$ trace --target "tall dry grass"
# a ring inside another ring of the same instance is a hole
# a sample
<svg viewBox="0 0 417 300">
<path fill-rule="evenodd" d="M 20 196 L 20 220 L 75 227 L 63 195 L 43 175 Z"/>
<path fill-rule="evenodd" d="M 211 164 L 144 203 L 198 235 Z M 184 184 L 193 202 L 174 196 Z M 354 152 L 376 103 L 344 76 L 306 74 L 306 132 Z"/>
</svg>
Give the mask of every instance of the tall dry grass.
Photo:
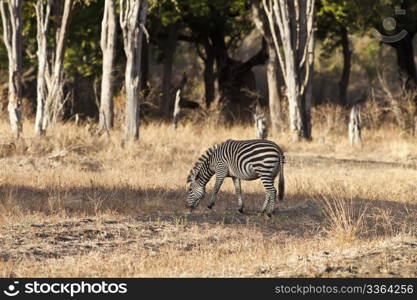
<svg viewBox="0 0 417 300">
<path fill-rule="evenodd" d="M 329 235 L 342 243 L 349 243 L 357 239 L 360 234 L 362 234 L 367 211 L 371 203 L 365 203 L 363 202 L 359 203 L 352 198 L 344 198 L 344 194 L 337 190 L 332 190 L 328 195 L 324 195 L 320 198 L 317 199 L 323 203 L 323 211 L 328 221 L 328 228 L 327 230 Z"/>
<path fill-rule="evenodd" d="M 279 202 L 276 215 L 269 221 L 256 216 L 264 198 L 263 186 L 257 181 L 242 183 L 245 205 L 249 215 L 235 215 L 237 203 L 232 182 L 226 179 L 214 211 L 206 211 L 204 201 L 194 215 L 188 215 L 184 205 L 186 175 L 198 157 L 211 145 L 229 139 L 249 139 L 255 136 L 254 128 L 250 125 L 223 126 L 215 122 L 204 123 L 180 123 L 178 130 L 173 130 L 170 124 L 151 123 L 141 126 L 140 139 L 137 143 L 123 143 L 120 127 L 109 135 L 99 135 L 89 126 L 68 123 L 56 126 L 43 138 L 34 137 L 31 121 L 24 122 L 23 140 L 15 141 L 6 134 L 9 130 L 7 121 L 0 121 L 0 129 L 4 134 L 0 144 L 13 146 L 0 148 L 0 237 L 6 242 L 0 252 L 15 253 L 18 248 L 23 253 L 30 253 L 23 244 L 16 247 L 11 236 L 29 236 L 33 245 L 49 251 L 59 257 L 43 258 L 36 263 L 32 256 L 4 261 L 0 258 L 0 276 L 118 276 L 271 276 L 277 269 L 294 268 L 294 262 L 301 258 L 300 274 L 318 274 L 305 258 L 323 251 L 341 251 L 348 248 L 357 250 L 364 246 L 399 237 L 405 240 L 415 237 L 417 220 L 417 150 L 415 138 L 401 135 L 395 126 L 365 127 L 363 134 L 364 143 L 359 147 L 350 147 L 343 121 L 338 127 L 338 116 L 331 116 L 332 109 L 328 107 L 314 113 L 313 141 L 296 143 L 286 134 L 276 134 L 269 137 L 283 147 L 287 156 L 286 171 L 286 197 L 284 202 Z M 76 227 L 84 220 L 94 220 L 91 230 L 101 229 L 104 235 L 114 227 L 104 227 L 108 220 L 116 220 L 122 224 L 111 233 L 116 236 L 112 250 L 95 245 L 110 242 L 90 240 L 93 250 L 64 256 L 59 242 L 54 246 L 31 235 L 32 225 L 54 224 L 51 235 L 60 237 L 67 228 Z M 157 228 L 148 235 L 147 223 Z M 69 227 L 60 227 L 63 222 L 71 222 Z"/>
</svg>

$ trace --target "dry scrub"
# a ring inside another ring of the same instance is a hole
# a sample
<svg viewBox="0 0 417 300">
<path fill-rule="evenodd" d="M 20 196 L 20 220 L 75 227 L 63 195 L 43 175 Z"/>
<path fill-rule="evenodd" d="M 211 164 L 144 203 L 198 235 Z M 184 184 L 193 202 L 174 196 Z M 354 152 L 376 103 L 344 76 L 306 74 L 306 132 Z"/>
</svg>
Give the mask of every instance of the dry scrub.
<svg viewBox="0 0 417 300">
<path fill-rule="evenodd" d="M 242 183 L 247 214 L 241 215 L 236 212 L 237 203 L 231 181 L 226 179 L 214 211 L 207 210 L 204 200 L 196 212 L 190 215 L 184 206 L 185 178 L 196 159 L 208 146 L 229 138 L 240 139 L 254 138 L 254 129 L 248 126 L 223 127 L 215 125 L 180 125 L 176 131 L 166 124 L 151 124 L 142 126 L 140 142 L 133 144 L 122 144 L 119 129 L 110 135 L 98 135 L 93 129 L 68 123 L 55 128 L 41 139 L 33 138 L 31 122 L 24 124 L 24 139 L 17 142 L 6 136 L 0 142 L 0 276 L 160 276 L 164 277 L 205 276 L 417 276 L 417 143 L 415 138 L 400 136 L 395 128 L 386 127 L 363 132 L 364 145 L 351 148 L 343 131 L 334 127 L 330 121 L 314 127 L 314 141 L 294 144 L 287 135 L 271 136 L 287 153 L 285 201 L 279 202 L 274 216 L 269 220 L 257 215 L 265 194 L 259 181 Z M 8 124 L 4 121 L 0 125 L 2 132 L 9 132 Z"/>
</svg>

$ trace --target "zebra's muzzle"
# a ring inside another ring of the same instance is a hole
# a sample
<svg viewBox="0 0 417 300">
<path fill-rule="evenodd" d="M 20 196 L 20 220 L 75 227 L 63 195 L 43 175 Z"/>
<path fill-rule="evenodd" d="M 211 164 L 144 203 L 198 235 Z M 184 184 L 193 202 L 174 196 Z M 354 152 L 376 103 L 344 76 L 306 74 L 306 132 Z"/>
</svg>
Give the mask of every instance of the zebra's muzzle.
<svg viewBox="0 0 417 300">
<path fill-rule="evenodd" d="M 195 209 L 197 207 L 197 203 L 192 203 L 186 202 L 185 205 L 185 207 L 190 209 L 191 210 Z"/>
</svg>

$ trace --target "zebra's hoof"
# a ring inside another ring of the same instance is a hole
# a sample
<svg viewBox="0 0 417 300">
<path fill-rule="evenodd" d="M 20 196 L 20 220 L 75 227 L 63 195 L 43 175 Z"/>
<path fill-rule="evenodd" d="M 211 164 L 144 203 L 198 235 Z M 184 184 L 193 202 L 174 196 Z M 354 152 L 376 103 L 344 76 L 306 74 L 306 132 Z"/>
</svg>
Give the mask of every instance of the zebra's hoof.
<svg viewBox="0 0 417 300">
<path fill-rule="evenodd" d="M 271 213 L 267 213 L 266 215 L 269 219 L 270 217 L 271 219 L 272 215 Z"/>
<path fill-rule="evenodd" d="M 238 212 L 241 214 L 244 214 L 243 207 L 239 209 L 238 208 Z"/>
<path fill-rule="evenodd" d="M 211 208 L 215 205 L 214 204 L 210 204 L 206 207 L 208 207 L 208 209 L 213 209 Z"/>
</svg>

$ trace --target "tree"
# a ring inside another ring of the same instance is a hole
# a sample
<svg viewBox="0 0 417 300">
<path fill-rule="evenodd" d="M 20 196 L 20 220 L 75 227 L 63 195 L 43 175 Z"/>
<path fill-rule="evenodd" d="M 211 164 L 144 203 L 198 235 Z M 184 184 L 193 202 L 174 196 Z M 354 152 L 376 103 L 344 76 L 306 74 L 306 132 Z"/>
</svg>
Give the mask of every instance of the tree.
<svg viewBox="0 0 417 300">
<path fill-rule="evenodd" d="M 104 5 L 105 5 L 102 23 L 101 39 L 100 43 L 103 54 L 102 79 L 101 86 L 101 94 L 99 120 L 99 127 L 104 130 L 108 130 L 113 127 L 113 105 L 114 87 L 112 82 L 113 78 L 112 78 L 114 67 L 116 35 L 116 11 L 115 0 L 106 0 Z"/>
<path fill-rule="evenodd" d="M 342 0 L 319 0 L 317 7 L 317 37 L 323 41 L 324 52 L 327 56 L 337 48 L 341 46 L 343 59 L 342 73 L 339 82 L 339 97 L 338 102 L 344 106 L 348 106 L 348 90 L 350 79 L 353 52 L 350 46 L 350 39 L 349 35 L 364 33 L 369 28 L 373 26 L 374 20 L 376 18 L 373 14 L 381 10 L 379 2 L 386 2 L 386 0 L 374 0 L 370 1 L 352 0 L 348 1 Z"/>
<path fill-rule="evenodd" d="M 74 4 L 74 0 L 65 0 L 65 2 L 52 1 L 45 3 L 38 1 L 36 8 L 38 27 L 38 57 L 39 61 L 38 72 L 38 87 L 37 91 L 38 105 L 36 113 L 35 130 L 37 134 L 44 134 L 51 123 L 55 123 L 62 115 L 62 110 L 65 102 L 64 93 L 64 58 L 68 26 L 71 14 Z M 54 17 L 56 17 L 55 47 L 53 56 L 47 46 L 47 37 L 48 17 L 51 10 L 55 12 Z M 47 59 L 48 57 L 52 57 L 51 66 L 51 70 L 49 69 Z M 47 95 L 44 94 L 47 88 Z"/>
<path fill-rule="evenodd" d="M 237 0 L 229 1 L 223 0 L 213 1 L 209 0 L 201 1 L 183 0 L 185 1 L 177 1 L 177 9 L 181 17 L 181 21 L 189 28 L 188 32 L 179 35 L 178 40 L 189 42 L 194 44 L 198 54 L 204 63 L 205 98 L 207 108 L 213 102 L 215 95 L 215 80 L 218 84 L 218 97 L 229 117 L 252 117 L 248 109 L 254 100 L 244 92 L 245 89 L 254 90 L 255 86 L 254 76 L 251 70 L 254 66 L 265 63 L 267 56 L 266 50 L 263 46 L 255 55 L 243 62 L 232 57 L 232 50 L 242 43 L 242 39 L 254 28 L 250 17 L 251 1 L 245 0 Z"/>
<path fill-rule="evenodd" d="M 290 130 L 295 140 L 311 138 L 311 132 L 310 111 L 312 98 L 311 86 L 314 57 L 314 35 L 313 31 L 314 0 L 299 0 L 295 1 L 287 0 L 262 0 L 262 7 L 267 17 L 268 25 L 272 35 L 275 48 L 275 52 L 278 58 L 286 87 L 287 96 L 289 104 Z"/>
<path fill-rule="evenodd" d="M 173 105 L 171 95 L 172 74 L 173 68 L 174 55 L 176 50 L 178 31 L 178 26 L 173 25 L 168 28 L 168 37 L 162 41 L 161 46 L 163 50 L 163 68 L 162 91 L 161 112 L 166 116 L 172 111 Z"/>
<path fill-rule="evenodd" d="M 45 116 L 45 105 L 48 93 L 47 80 L 49 80 L 48 73 L 49 73 L 47 51 L 47 35 L 49 23 L 49 18 L 52 2 L 52 0 L 48 0 L 48 3 L 42 0 L 38 0 L 35 6 L 37 21 L 37 41 L 38 49 L 37 54 L 38 62 L 37 85 L 37 103 L 35 125 L 35 133 L 42 136 L 45 132 L 44 124 L 43 124 Z"/>
<path fill-rule="evenodd" d="M 123 33 L 123 39 L 125 52 L 127 59 L 125 73 L 126 103 L 125 114 L 125 136 L 126 140 L 137 140 L 139 137 L 139 104 L 141 57 L 141 51 L 144 31 L 147 14 L 148 4 L 148 0 L 120 0 L 120 23 Z"/>
<path fill-rule="evenodd" d="M 8 58 L 8 69 L 9 73 L 8 88 L 8 109 L 11 128 L 13 133 L 16 138 L 19 138 L 22 130 L 21 121 L 21 110 L 20 112 L 22 89 L 22 13 L 22 0 L 8 0 L 8 10 L 6 10 L 4 0 L 0 0 L 0 7 L 3 29 L 3 37 L 7 52 Z"/>
<path fill-rule="evenodd" d="M 50 85 L 48 89 L 48 96 L 46 104 L 46 111 L 44 121 L 44 128 L 47 128 L 49 123 L 52 121 L 54 123 L 61 117 L 65 99 L 64 92 L 64 58 L 65 52 L 67 31 L 69 26 L 70 18 L 74 4 L 74 0 L 65 0 L 65 2 L 60 4 L 54 3 L 56 5 L 63 5 L 63 10 L 61 6 L 58 10 L 62 10 L 62 15 L 59 15 L 60 19 L 57 29 L 56 36 L 56 45 L 52 67 L 51 79 L 50 80 Z"/>
<path fill-rule="evenodd" d="M 351 63 L 352 51 L 350 47 L 349 34 L 357 30 L 361 19 L 360 14 L 358 14 L 357 7 L 360 5 L 354 1 L 334 0 L 336 1 L 326 0 L 321 0 L 317 15 L 318 29 L 317 36 L 325 42 L 323 43 L 326 55 L 330 53 L 336 48 L 340 46 L 342 48 L 343 62 L 342 73 L 339 82 L 339 94 L 338 101 L 341 105 L 346 106 L 348 101 L 348 89 L 350 78 Z"/>
<path fill-rule="evenodd" d="M 102 52 L 100 48 L 100 38 L 101 24 L 104 8 L 104 1 L 94 0 L 75 0 L 71 11 L 64 41 L 64 53 L 62 67 L 64 74 L 64 81 L 63 105 L 58 114 L 58 119 L 67 119 L 77 114 L 82 118 L 99 116 L 98 102 L 93 91 L 98 90 L 97 95 L 100 98 L 100 88 L 95 89 L 93 83 L 100 83 L 102 72 Z M 33 101 L 33 107 L 38 110 L 39 121 L 44 117 L 39 113 L 44 111 L 40 105 L 37 105 L 36 81 L 36 71 L 45 76 L 45 81 L 49 84 L 55 60 L 55 54 L 57 46 L 57 34 L 61 27 L 63 13 L 65 1 L 41 0 L 44 14 L 48 5 L 50 9 L 49 18 L 43 21 L 48 21 L 48 28 L 45 32 L 47 65 L 46 72 L 42 72 L 42 64 L 37 55 L 39 51 L 37 28 L 39 24 L 35 7 L 38 1 L 24 1 L 22 6 L 23 24 L 22 32 L 25 45 L 23 51 L 23 96 L 31 102 Z M 115 76 L 116 89 L 120 86 L 120 68 L 115 68 Z M 122 65 L 124 61 L 124 55 L 117 55 L 116 63 Z M 118 54 L 122 54 L 123 50 L 119 42 Z M 1 47 L 0 49 L 0 60 L 3 56 Z M 41 127 L 35 125 L 35 131 Z M 46 105 L 46 97 L 43 104 Z M 41 124 L 38 120 L 35 124 Z M 45 93 L 48 94 L 48 88 Z"/>
<path fill-rule="evenodd" d="M 267 75 L 269 106 L 270 119 L 272 132 L 278 132 L 281 125 L 282 119 L 281 103 L 280 102 L 282 97 L 280 91 L 280 83 L 278 82 L 279 62 L 276 53 L 273 39 L 272 34 L 269 28 L 268 23 L 267 17 L 264 11 L 261 9 L 259 1 L 254 1 L 253 6 L 253 14 L 254 22 L 264 39 L 267 45 L 268 58 L 267 63 Z"/>
<path fill-rule="evenodd" d="M 161 114 L 166 117 L 172 113 L 174 106 L 172 95 L 172 79 L 174 58 L 178 42 L 178 35 L 184 29 L 184 24 L 181 20 L 181 17 L 177 9 L 175 1 L 169 0 L 165 0 L 163 1 L 156 1 L 149 13 L 148 23 L 150 28 L 152 29 L 151 36 L 151 42 L 157 46 L 155 51 L 157 60 L 158 63 L 162 63 L 162 92 L 159 109 Z"/>
<path fill-rule="evenodd" d="M 66 99 L 64 107 L 63 116 L 66 119 L 76 114 L 83 118 L 90 117 L 99 120 L 100 114 L 101 85 L 102 81 L 104 59 L 101 44 L 102 23 L 104 14 L 105 1 L 95 0 L 76 0 L 76 4 L 71 15 L 71 27 L 67 35 L 64 65 L 65 79 L 65 89 Z M 117 42 L 115 43 L 116 51 L 112 76 L 112 84 L 115 92 L 120 89 L 123 80 L 124 66 L 125 60 L 121 32 L 116 18 L 117 35 L 116 33 Z"/>
</svg>

